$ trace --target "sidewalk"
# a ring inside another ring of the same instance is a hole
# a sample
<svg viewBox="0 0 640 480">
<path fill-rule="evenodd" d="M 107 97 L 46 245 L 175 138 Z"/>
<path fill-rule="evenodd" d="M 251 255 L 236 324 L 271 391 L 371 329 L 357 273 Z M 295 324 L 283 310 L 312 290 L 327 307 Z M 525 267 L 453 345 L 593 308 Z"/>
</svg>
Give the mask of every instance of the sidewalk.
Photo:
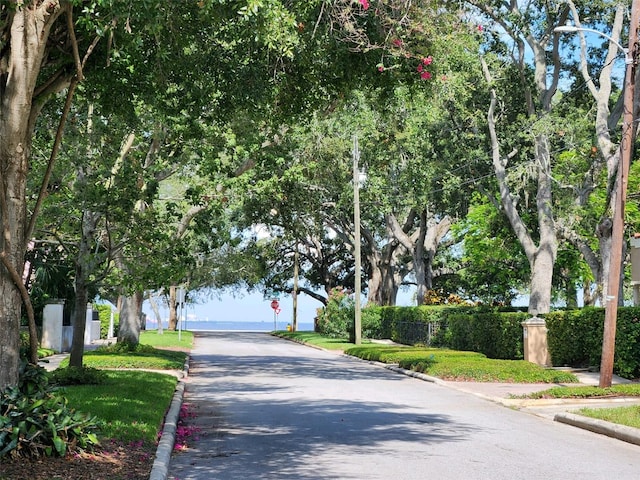
<svg viewBox="0 0 640 480">
<path fill-rule="evenodd" d="M 44 367 L 47 371 L 51 371 L 57 369 L 65 358 L 69 357 L 70 353 L 68 352 L 64 352 L 55 354 L 39 360 L 38 365 Z M 100 347 L 100 346 L 107 345 L 112 343 L 116 343 L 116 339 L 116 338 L 105 340 L 104 339 L 98 340 L 90 344 L 85 344 L 84 351 L 94 350 Z"/>
</svg>

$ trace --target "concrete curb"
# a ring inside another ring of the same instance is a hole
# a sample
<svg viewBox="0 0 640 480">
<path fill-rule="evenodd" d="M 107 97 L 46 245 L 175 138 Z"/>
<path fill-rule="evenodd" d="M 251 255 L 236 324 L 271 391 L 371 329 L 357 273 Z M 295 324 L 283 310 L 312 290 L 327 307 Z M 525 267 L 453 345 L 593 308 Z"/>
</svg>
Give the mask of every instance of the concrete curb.
<svg viewBox="0 0 640 480">
<path fill-rule="evenodd" d="M 168 476 L 171 457 L 176 438 L 176 433 L 181 407 L 183 402 L 185 387 L 185 379 L 187 378 L 189 369 L 189 356 L 184 366 L 184 374 L 177 384 L 170 407 L 166 416 L 161 436 L 156 453 L 155 459 L 150 474 L 149 480 L 166 480 Z"/>
<path fill-rule="evenodd" d="M 557 413 L 554 418 L 555 421 L 580 428 L 596 433 L 604 435 L 623 441 L 637 445 L 640 445 L 640 429 L 612 423 L 579 415 L 568 413 Z"/>
</svg>

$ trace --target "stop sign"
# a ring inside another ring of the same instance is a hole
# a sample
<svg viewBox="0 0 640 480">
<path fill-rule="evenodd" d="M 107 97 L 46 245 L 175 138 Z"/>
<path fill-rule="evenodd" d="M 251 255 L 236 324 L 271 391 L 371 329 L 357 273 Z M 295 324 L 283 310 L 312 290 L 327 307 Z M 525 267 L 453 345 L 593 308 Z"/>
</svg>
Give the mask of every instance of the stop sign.
<svg viewBox="0 0 640 480">
<path fill-rule="evenodd" d="M 271 301 L 271 308 L 275 310 L 278 309 L 279 305 L 279 304 L 278 300 L 275 299 Z"/>
</svg>

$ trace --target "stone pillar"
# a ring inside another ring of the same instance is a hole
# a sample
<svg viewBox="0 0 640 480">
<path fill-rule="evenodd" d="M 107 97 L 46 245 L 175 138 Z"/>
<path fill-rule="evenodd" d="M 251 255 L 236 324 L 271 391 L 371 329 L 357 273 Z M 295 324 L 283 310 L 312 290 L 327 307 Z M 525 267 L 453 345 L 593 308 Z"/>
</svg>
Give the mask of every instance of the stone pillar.
<svg viewBox="0 0 640 480">
<path fill-rule="evenodd" d="M 547 331 L 545 319 L 539 317 L 534 313 L 533 317 L 521 323 L 523 327 L 524 360 L 543 366 L 551 366 L 551 361 L 548 349 L 547 338 Z"/>
<path fill-rule="evenodd" d="M 64 300 L 59 300 L 61 301 L 52 302 L 45 305 L 43 313 L 42 347 L 51 349 L 57 352 L 63 352 L 63 320 Z"/>
</svg>

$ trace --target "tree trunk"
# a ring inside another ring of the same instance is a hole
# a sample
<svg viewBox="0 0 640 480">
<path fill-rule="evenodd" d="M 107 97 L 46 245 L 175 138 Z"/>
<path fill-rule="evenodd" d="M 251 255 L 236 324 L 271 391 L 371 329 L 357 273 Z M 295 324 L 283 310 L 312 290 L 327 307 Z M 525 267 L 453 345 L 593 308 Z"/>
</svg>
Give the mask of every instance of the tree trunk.
<svg viewBox="0 0 640 480">
<path fill-rule="evenodd" d="M 22 272 L 26 245 L 25 233 L 26 227 L 26 183 L 29 161 L 33 123 L 33 94 L 41 66 L 51 25 L 59 14 L 60 6 L 58 1 L 53 1 L 13 8 L 10 14 L 2 15 L 11 22 L 10 37 L 0 53 L 0 169 L 2 173 L 0 185 L 0 224 L 2 228 L 0 239 L 0 252 L 4 266 L 0 272 L 0 391 L 17 384 L 19 363 L 19 334 L 21 310 L 21 295 L 7 267 L 16 272 Z"/>
<path fill-rule="evenodd" d="M 530 263 L 531 272 L 530 295 L 528 311 L 533 315 L 540 313 L 549 313 L 551 305 L 551 288 L 557 247 L 554 247 L 555 240 L 540 245 L 533 259 Z"/>
<path fill-rule="evenodd" d="M 76 281 L 76 295 L 72 322 L 73 328 L 72 343 L 69 362 L 69 366 L 81 368 L 83 365 L 84 342 L 85 336 L 88 295 L 85 283 Z"/>
<path fill-rule="evenodd" d="M 412 249 L 415 277 L 416 277 L 417 289 L 416 302 L 418 306 L 424 305 L 428 290 L 433 286 L 427 283 L 425 255 L 425 240 L 427 232 L 427 214 L 426 210 L 423 210 L 420 215 L 420 219 L 418 229 L 418 237 Z"/>
<path fill-rule="evenodd" d="M 177 289 L 175 285 L 171 285 L 169 291 L 169 313 L 168 330 L 173 331 L 177 331 L 177 306 L 176 291 Z"/>
<path fill-rule="evenodd" d="M 148 300 L 155 317 L 158 325 L 157 330 L 157 334 L 163 334 L 163 329 L 162 318 L 159 310 L 151 291 L 149 291 L 147 297 Z"/>
<path fill-rule="evenodd" d="M 439 221 L 429 215 L 425 208 L 420 212 L 420 219 L 417 230 L 411 234 L 407 233 L 412 229 L 414 222 L 412 218 L 408 218 L 403 228 L 393 214 L 387 215 L 387 224 L 389 232 L 407 251 L 411 252 L 413 259 L 413 267 L 417 288 L 417 305 L 424 305 L 428 291 L 433 287 L 433 263 L 439 244 L 449 231 L 452 223 L 451 218 L 446 216 Z M 414 217 L 414 209 L 409 213 L 410 217 Z"/>
<path fill-rule="evenodd" d="M 75 293 L 76 297 L 75 302 L 72 343 L 69 366 L 82 367 L 85 341 L 86 317 L 88 298 L 88 282 L 90 277 L 94 272 L 96 261 L 94 253 L 92 252 L 91 245 L 93 243 L 98 222 L 102 215 L 86 211 L 82 213 L 80 242 L 77 255 L 75 262 Z M 84 176 L 82 169 L 78 174 L 78 178 L 82 179 Z"/>
<path fill-rule="evenodd" d="M 551 163 L 548 138 L 544 135 L 540 135 L 535 138 L 535 156 L 538 169 L 536 204 L 537 208 L 539 239 L 537 248 L 533 252 L 527 248 L 524 248 L 530 263 L 531 271 L 531 286 L 529 308 L 529 312 L 534 315 L 538 313 L 549 313 L 551 306 L 551 299 L 553 272 L 556 260 L 558 246 L 552 206 Z"/>
<path fill-rule="evenodd" d="M 398 286 L 401 280 L 394 273 L 392 268 L 385 268 L 385 266 L 379 265 L 375 267 L 372 267 L 367 286 L 368 293 L 367 298 L 367 304 L 382 306 L 392 306 L 396 304 L 398 290 Z"/>
<path fill-rule="evenodd" d="M 398 288 L 402 279 L 401 270 L 398 263 L 399 261 L 400 253 L 403 249 L 400 244 L 392 242 L 388 242 L 385 246 L 382 251 L 368 251 L 366 255 L 369 267 L 369 272 L 367 284 L 367 304 L 382 306 L 392 306 L 396 304 Z M 367 245 L 373 245 L 373 241 L 369 241 Z M 364 235 L 370 235 L 366 231 Z"/>
<path fill-rule="evenodd" d="M 536 137 L 536 158 L 538 174 L 537 181 L 538 185 L 536 202 L 537 206 L 539 242 L 535 244 L 527 227 L 518 213 L 516 202 L 511 193 L 506 178 L 506 161 L 500 156 L 492 110 L 495 105 L 495 97 L 492 97 L 492 106 L 489 113 L 489 125 L 494 153 L 494 168 L 500 191 L 501 205 L 529 261 L 531 274 L 529 310 L 530 314 L 547 313 L 550 309 L 553 272 L 558 248 L 552 209 L 552 199 L 550 162 L 548 146 L 548 139 L 542 135 Z"/>
<path fill-rule="evenodd" d="M 118 343 L 125 343 L 134 346 L 139 345 L 139 340 L 141 328 L 141 323 L 143 296 L 143 292 L 135 292 L 134 294 L 123 296 L 122 306 L 120 312 L 120 318 L 118 339 Z"/>
</svg>

